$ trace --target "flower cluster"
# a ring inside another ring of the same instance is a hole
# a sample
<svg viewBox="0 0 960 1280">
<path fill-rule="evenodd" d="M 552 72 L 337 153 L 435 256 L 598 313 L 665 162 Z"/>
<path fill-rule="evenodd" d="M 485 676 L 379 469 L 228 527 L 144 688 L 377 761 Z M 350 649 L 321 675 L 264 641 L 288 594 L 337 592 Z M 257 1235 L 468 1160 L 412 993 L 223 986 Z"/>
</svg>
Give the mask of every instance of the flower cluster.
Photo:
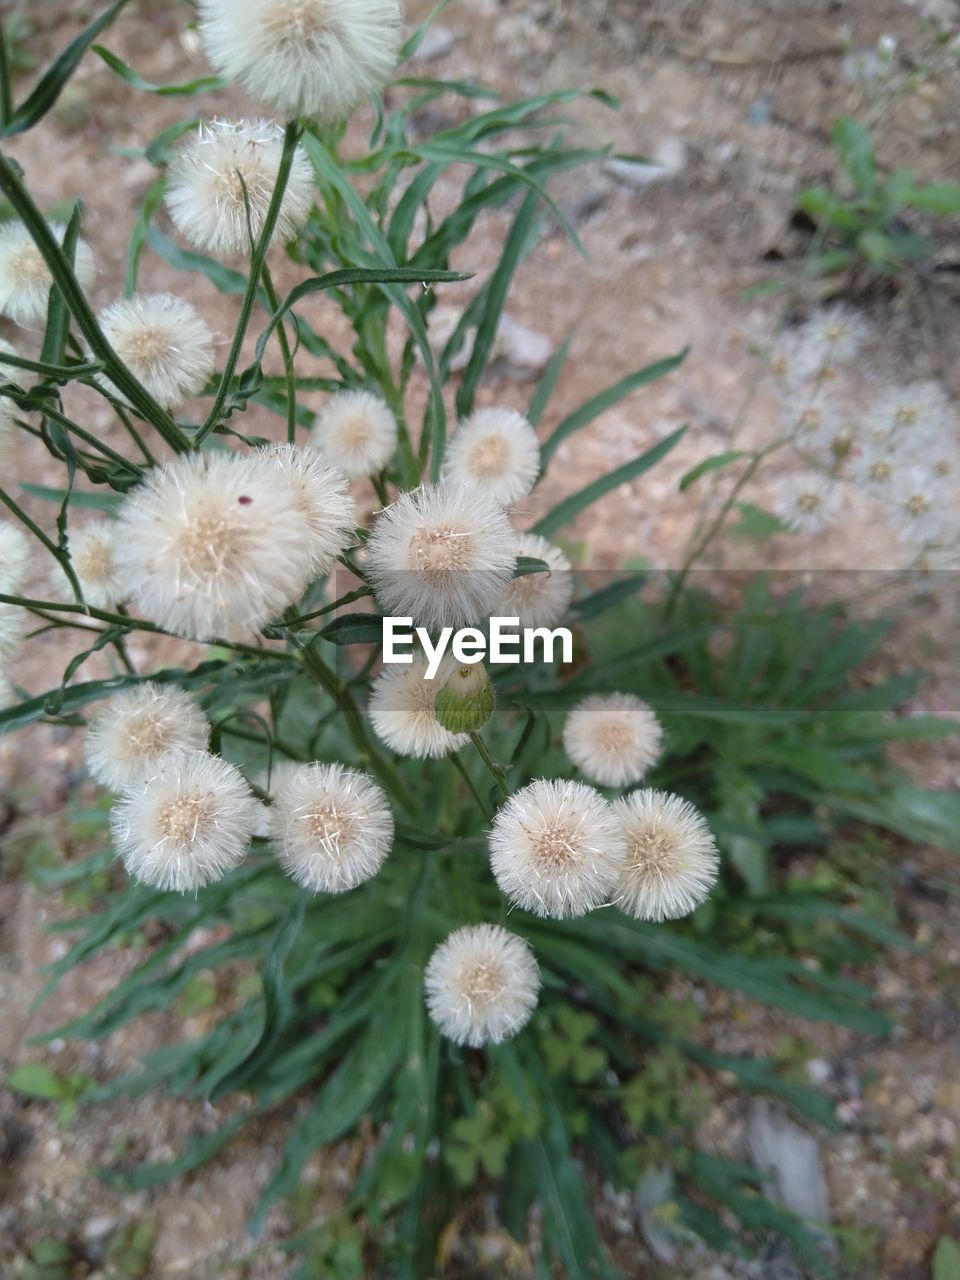
<svg viewBox="0 0 960 1280">
<path fill-rule="evenodd" d="M 270 444 L 224 426 L 260 377 L 234 378 L 249 307 L 218 382 L 213 334 L 193 305 L 168 293 L 132 294 L 83 319 L 90 361 L 79 376 L 111 403 L 147 460 L 139 472 L 108 446 L 102 456 L 123 470 L 115 514 L 58 527 L 51 587 L 84 621 L 108 622 L 91 654 L 113 641 L 129 672 L 123 626 L 134 621 L 190 641 L 233 645 L 241 660 L 299 663 L 335 694 L 370 771 L 294 756 L 315 751 L 265 738 L 272 764 L 241 766 L 221 754 L 225 721 L 235 717 L 235 704 L 205 690 L 206 664 L 179 684 L 131 676 L 88 724 L 84 751 L 89 774 L 117 796 L 110 816 L 115 848 L 131 878 L 160 892 L 197 893 L 237 868 L 251 852 L 267 857 L 304 893 L 342 895 L 385 873 L 398 833 L 386 787 L 402 805 L 408 800 L 353 702 L 354 680 L 323 669 L 313 634 L 295 629 L 320 613 L 315 587 L 340 559 L 359 573 L 382 613 L 410 617 L 427 649 L 428 632 L 481 623 L 492 615 L 516 616 L 523 627 L 550 627 L 565 616 L 574 594 L 570 560 L 542 535 L 521 531 L 513 516 L 540 479 L 542 453 L 534 426 L 514 408 L 477 409 L 457 423 L 430 483 L 404 486 L 419 460 L 395 385 L 386 384 L 387 400 L 351 375 L 314 417 L 307 445 L 292 442 L 305 405 L 290 405 L 289 444 Z M 496 699 L 486 669 L 442 664 L 438 672 L 420 655 L 372 679 L 367 713 L 374 736 L 394 754 L 420 760 L 447 758 L 474 744 L 504 795 L 495 813 L 456 760 L 488 822 L 489 871 L 510 907 L 559 921 L 605 907 L 642 920 L 676 920 L 704 902 L 719 872 L 715 842 L 703 817 L 680 797 L 641 786 L 660 758 L 664 734 L 654 711 L 632 692 L 588 696 L 570 709 L 560 735 L 571 768 L 567 776 L 535 779 L 513 793 L 462 705 L 468 699 L 481 725 L 494 714 Z M 300 144 L 304 120 L 334 125 L 386 84 L 400 50 L 400 11 L 396 0 L 198 0 L 200 37 L 212 66 L 293 124 L 258 118 L 200 122 L 175 149 L 163 188 L 167 212 L 180 238 L 204 254 L 248 258 L 295 239 L 314 216 L 319 133 Z M 427 1009 L 444 1036 L 477 1048 L 517 1034 L 536 1009 L 541 975 L 530 942 L 490 922 L 457 927 L 434 951 L 423 974 Z M 0 312 L 25 329 L 44 325 L 55 274 L 66 289 L 60 255 L 40 251 L 20 223 L 0 227 Z M 18 594 L 29 570 L 28 544 L 17 527 L 0 523 L 0 594 Z M 809 341 L 821 352 L 805 374 L 851 355 L 858 336 L 839 315 L 823 317 Z M 22 630 L 25 610 L 0 603 L 0 708 L 15 697 L 1 668 Z M 382 504 L 369 528 L 360 529 L 350 483 L 369 479 Z M 918 435 L 903 406 L 890 404 L 884 450 L 892 452 L 903 433 Z M 170 416 L 210 390 L 218 399 L 202 428 Z M 172 451 L 156 462 L 131 420 L 138 415 L 155 425 Z M 803 409 L 802 430 L 808 443 L 823 434 L 830 415 L 818 398 Z M 81 239 L 72 248 L 75 282 L 86 291 L 95 279 L 91 251 Z M 15 421 L 20 386 L 11 374 L 0 398 L 0 434 Z M 247 286 L 248 305 L 260 294 L 281 321 L 267 270 Z M 516 574 L 520 558 L 542 562 L 538 572 Z M 229 434 L 246 440 L 246 452 L 225 445 Z M 286 649 L 266 649 L 281 627 Z"/>
<path fill-rule="evenodd" d="M 896 532 L 914 562 L 937 558 L 948 564 L 960 556 L 960 523 L 956 516 L 956 492 L 960 476 L 960 466 L 949 403 L 940 386 L 928 380 L 883 388 L 864 406 L 861 397 L 847 396 L 844 373 L 866 339 L 866 326 L 857 312 L 835 305 L 816 314 L 807 325 L 781 336 L 771 354 L 770 369 L 780 393 L 782 429 L 801 466 L 779 480 L 773 509 L 783 522 L 798 532 L 817 535 L 835 522 L 854 490 L 868 499 L 881 522 Z"/>
</svg>

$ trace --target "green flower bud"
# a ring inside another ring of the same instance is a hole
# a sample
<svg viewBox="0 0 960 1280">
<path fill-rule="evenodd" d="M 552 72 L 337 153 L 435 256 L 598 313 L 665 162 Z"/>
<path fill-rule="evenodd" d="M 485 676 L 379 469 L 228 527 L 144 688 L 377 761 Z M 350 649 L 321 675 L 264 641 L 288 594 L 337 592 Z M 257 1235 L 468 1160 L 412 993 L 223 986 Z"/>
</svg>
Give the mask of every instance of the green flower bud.
<svg viewBox="0 0 960 1280">
<path fill-rule="evenodd" d="M 442 727 L 453 733 L 473 733 L 479 731 L 491 717 L 494 709 L 495 697 L 485 666 L 481 663 L 458 667 L 440 690 L 435 701 L 435 717 Z"/>
</svg>

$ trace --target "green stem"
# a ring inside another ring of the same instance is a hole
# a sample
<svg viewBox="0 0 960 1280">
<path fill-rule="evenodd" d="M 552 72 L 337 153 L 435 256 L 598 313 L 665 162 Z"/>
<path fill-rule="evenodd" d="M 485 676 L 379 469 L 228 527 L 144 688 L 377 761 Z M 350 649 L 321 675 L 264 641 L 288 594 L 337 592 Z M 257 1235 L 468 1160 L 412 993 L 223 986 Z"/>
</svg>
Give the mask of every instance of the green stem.
<svg viewBox="0 0 960 1280">
<path fill-rule="evenodd" d="M 83 600 L 82 589 L 71 564 L 69 556 L 55 543 L 48 536 L 26 513 L 4 489 L 0 486 L 0 500 L 34 535 L 46 548 L 65 572 L 78 602 Z M 17 604 L 22 603 L 19 598 L 0 595 L 0 601 Z M 69 607 L 73 611 L 88 613 L 92 612 L 84 604 Z"/>
<path fill-rule="evenodd" d="M 470 737 L 481 759 L 495 780 L 504 797 L 509 797 L 510 793 L 509 787 L 505 773 L 493 759 L 480 733 L 472 732 Z"/>
<path fill-rule="evenodd" d="M 239 319 L 228 356 L 210 412 L 195 436 L 194 447 L 198 447 L 221 421 L 263 275 L 268 250 L 280 211 L 296 150 L 304 128 L 297 122 L 289 122 L 286 127 L 283 148 L 275 186 L 260 235 L 251 258 L 251 268 L 241 306 Z"/>
<path fill-rule="evenodd" d="M 157 460 L 151 452 L 130 417 L 118 403 L 114 403 L 114 409 L 129 434 L 142 453 L 146 464 L 153 467 L 158 465 Z"/>
<path fill-rule="evenodd" d="M 6 128 L 13 114 L 13 109 L 9 55 L 3 23 L 0 19 L 0 126 Z"/>
<path fill-rule="evenodd" d="M 481 795 L 459 754 L 455 753 L 448 758 L 467 785 L 483 815 L 488 823 L 492 822 L 493 815 L 486 802 Z"/>
<path fill-rule="evenodd" d="M 290 444 L 296 443 L 296 406 L 297 386 L 294 363 L 286 331 L 285 321 L 281 320 L 276 330 L 285 372 L 287 407 L 287 439 Z M 280 309 L 280 301 L 272 280 L 268 265 L 264 263 L 262 274 L 263 286 L 273 314 Z"/>
<path fill-rule="evenodd" d="M 384 479 L 382 474 L 378 474 L 371 476 L 371 481 L 377 495 L 378 499 L 383 507 L 389 506 L 390 502 Z"/>
<path fill-rule="evenodd" d="M 78 425 L 57 410 L 45 404 L 40 411 L 43 416 L 51 420 L 97 449 L 103 456 L 132 473 L 137 480 L 140 476 L 140 468 L 105 444 L 94 435 Z"/>
<path fill-rule="evenodd" d="M 690 550 L 679 572 L 673 580 L 664 613 L 667 620 L 671 617 L 690 573 L 696 563 L 720 531 L 740 494 L 756 473 L 763 461 L 787 442 L 781 439 L 761 450 L 756 451 L 751 457 L 749 463 L 737 480 L 721 507 L 715 519 Z"/>
<path fill-rule="evenodd" d="M 312 642 L 297 652 L 308 673 L 334 698 L 344 717 L 350 735 L 359 752 L 369 760 L 370 766 L 393 797 L 409 815 L 416 816 L 417 808 L 405 784 L 390 763 L 384 759 L 370 736 L 366 725 L 350 690 L 312 647 Z"/>
<path fill-rule="evenodd" d="M 151 423 L 175 452 L 185 452 L 191 447 L 174 420 L 154 399 L 122 362 L 106 338 L 63 250 L 10 160 L 0 151 L 0 191 L 8 200 L 23 223 L 44 260 L 93 356 L 103 364 L 105 373 L 142 418 Z"/>
<path fill-rule="evenodd" d="M 0 592 L 0 603 L 11 603 L 35 612 L 82 614 L 104 622 L 123 627 L 130 631 L 137 630 L 160 635 L 173 635 L 158 625 L 125 614 L 114 613 L 87 605 L 71 604 L 38 600 Z M 267 658 L 292 662 L 297 660 L 296 655 L 279 650 L 271 650 L 233 642 L 218 641 L 219 647 L 227 648 L 236 653 L 261 659 Z M 52 549 L 52 553 L 60 559 L 60 552 L 40 530 L 37 535 Z M 0 488 L 0 500 L 6 500 L 6 496 Z M 68 577 L 72 571 L 66 565 Z"/>
</svg>

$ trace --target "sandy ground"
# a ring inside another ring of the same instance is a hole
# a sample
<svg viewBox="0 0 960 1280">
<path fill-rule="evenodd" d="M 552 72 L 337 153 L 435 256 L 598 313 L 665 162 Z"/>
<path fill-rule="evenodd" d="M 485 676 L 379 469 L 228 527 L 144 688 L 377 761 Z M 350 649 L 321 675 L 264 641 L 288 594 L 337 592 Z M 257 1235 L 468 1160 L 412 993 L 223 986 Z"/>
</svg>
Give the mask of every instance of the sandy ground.
<svg viewBox="0 0 960 1280">
<path fill-rule="evenodd" d="M 917 71 L 917 84 L 879 112 L 875 130 L 884 166 L 912 165 L 927 181 L 955 176 L 960 158 L 960 74 L 936 46 L 929 22 L 960 23 L 956 4 L 858 0 L 785 4 L 780 0 L 534 0 L 456 0 L 440 20 L 445 33 L 417 74 L 479 79 L 512 95 L 599 84 L 622 101 L 618 114 L 587 101 L 567 109 L 578 143 L 671 159 L 675 173 L 637 191 L 599 165 L 557 182 L 554 193 L 583 238 L 586 258 L 550 229 L 519 273 L 508 312 L 557 344 L 573 332 L 571 356 L 545 424 L 548 428 L 587 397 L 646 362 L 691 346 L 684 369 L 608 413 L 561 451 L 551 475 L 530 504 L 531 517 L 591 478 L 636 455 L 684 421 L 690 433 L 665 463 L 582 519 L 568 541 L 582 563 L 676 564 L 710 488 L 678 495 L 676 482 L 695 462 L 762 431 L 778 411 L 774 396 L 763 387 L 744 414 L 758 355 L 782 316 L 781 299 L 743 300 L 744 288 L 797 271 L 806 240 L 790 218 L 796 187 L 832 176 L 829 124 L 836 115 L 870 110 L 843 70 L 844 50 L 870 47 L 886 32 L 898 38 L 898 68 Z M 835 1221 L 873 1248 L 862 1274 L 922 1280 L 938 1237 L 960 1227 L 955 1146 L 959 1114 L 956 1000 L 958 899 L 939 886 L 956 874 L 942 854 L 892 850 L 888 881 L 907 931 L 931 947 L 908 964 L 882 956 L 872 978 L 904 1032 L 888 1046 L 867 1045 L 705 992 L 705 1040 L 727 1051 L 762 1050 L 786 1036 L 801 1035 L 847 1117 L 847 1131 L 823 1147 Z M 263 1247 L 246 1240 L 242 1224 L 276 1157 L 276 1133 L 259 1132 L 183 1185 L 121 1197 L 93 1183 L 89 1169 L 125 1150 L 147 1160 L 167 1157 L 187 1135 L 211 1128 L 216 1118 L 203 1108 L 159 1100 L 82 1114 L 61 1132 L 45 1106 L 0 1093 L 0 1274 L 54 1228 L 95 1244 L 117 1224 L 144 1220 L 158 1231 L 151 1275 L 277 1276 L 284 1265 L 270 1247 L 287 1225 L 278 1213 Z M 233 92 L 200 102 L 134 95 L 95 58 L 89 58 L 44 127 L 11 146 L 41 204 L 85 197 L 85 231 L 99 263 L 94 301 L 103 306 L 120 292 L 132 213 L 155 173 L 145 162 L 116 156 L 190 113 L 238 114 L 250 106 Z M 56 954 L 43 926 L 63 909 L 8 872 L 0 886 L 0 1067 L 39 1057 L 26 1038 L 90 1002 L 117 979 L 116 956 L 76 973 L 41 1013 L 30 1013 L 40 966 Z M 855 296 L 871 327 L 867 346 L 851 376 L 851 390 L 907 377 L 938 377 L 954 397 L 960 390 L 953 352 L 958 338 L 955 274 L 947 270 Z M 0 747 L 0 773 L 18 807 L 15 848 L 30 847 L 32 830 L 66 849 L 55 816 L 75 782 L 76 747 L 62 731 L 46 729 Z M 895 546 L 866 509 L 853 508 L 839 527 L 816 541 L 779 536 L 763 547 L 725 541 L 713 557 L 719 566 L 885 567 L 897 563 Z M 185 27 L 187 5 L 136 4 L 103 41 L 157 83 L 190 79 L 206 69 Z M 908 653 L 930 664 L 922 704 L 938 714 L 960 714 L 953 647 L 958 599 L 907 593 L 898 598 L 916 624 L 885 656 L 893 667 Z M 64 1045 L 51 1062 L 100 1077 L 128 1066 L 146 1049 L 184 1031 L 175 1011 L 92 1048 Z M 185 288 L 226 343 L 234 307 L 197 276 L 187 286 L 147 253 L 140 282 L 145 288 Z M 63 43 L 90 15 L 86 6 L 50 0 L 27 6 L 44 54 Z M 744 1105 L 718 1090 L 703 1133 L 719 1149 L 740 1152 Z M 510 212 L 486 216 L 460 264 L 482 273 L 492 267 Z M 35 692 L 56 681 L 60 651 L 38 644 L 13 669 L 18 683 Z M 908 761 L 936 786 L 955 786 L 960 778 L 956 756 L 930 750 Z M 533 385 L 504 369 L 481 389 L 481 401 L 526 404 Z M 600 1202 L 605 1234 L 630 1268 L 637 1249 L 618 1215 Z M 693 1257 L 663 1275 L 747 1275 L 714 1259 Z M 29 444 L 19 444 L 14 470 L 59 481 Z M 940 266 L 960 261 L 960 233 L 941 227 Z M 449 1266 L 450 1277 L 502 1274 L 475 1257 Z M 794 314 L 803 316 L 841 282 L 826 282 L 800 296 Z M 463 112 L 444 101 L 419 126 L 429 133 Z M 337 1174 L 319 1184 L 316 1212 L 337 1202 Z M 746 496 L 763 506 L 778 482 L 774 472 Z M 316 303 L 309 317 L 338 334 L 335 320 Z M 256 429 L 275 433 L 277 421 L 256 410 Z M 438 188 L 438 209 L 455 200 L 454 187 Z M 290 267 L 279 268 L 282 285 L 297 280 Z M 652 1262 L 629 1275 L 658 1275 Z"/>
</svg>

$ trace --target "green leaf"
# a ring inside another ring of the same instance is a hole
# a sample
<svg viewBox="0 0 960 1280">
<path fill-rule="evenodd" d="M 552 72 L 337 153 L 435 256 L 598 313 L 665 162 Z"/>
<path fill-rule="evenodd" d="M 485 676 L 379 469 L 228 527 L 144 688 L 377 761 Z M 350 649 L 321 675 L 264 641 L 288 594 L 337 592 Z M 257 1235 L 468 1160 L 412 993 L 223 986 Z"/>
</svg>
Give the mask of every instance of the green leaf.
<svg viewBox="0 0 960 1280">
<path fill-rule="evenodd" d="M 303 281 L 292 290 L 280 306 L 272 315 L 267 327 L 261 334 L 256 347 L 256 362 L 261 361 L 271 334 L 291 308 L 304 298 L 318 292 L 353 284 L 417 284 L 461 282 L 472 278 L 472 273 L 382 266 L 384 267 L 345 268 Z"/>
<path fill-rule="evenodd" d="M 75 507 L 115 514 L 124 500 L 123 495 L 109 491 L 102 493 L 93 493 L 74 490 L 69 496 L 70 505 Z M 20 482 L 20 488 L 31 496 L 62 505 L 68 495 L 66 490 L 24 482 Z"/>
<path fill-rule="evenodd" d="M 640 572 L 632 572 L 626 577 L 618 579 L 586 596 L 574 604 L 573 609 L 581 621 L 588 621 L 599 616 L 622 603 L 641 590 L 648 580 L 647 574 Z"/>
<path fill-rule="evenodd" d="M 217 76 L 203 76 L 187 83 L 159 86 L 145 80 L 136 73 L 128 64 L 101 45 L 93 45 L 92 50 L 123 80 L 138 90 L 162 96 L 180 96 L 218 90 L 226 87 L 228 82 Z"/>
<path fill-rule="evenodd" d="M 202 254 L 181 248 L 172 240 L 161 232 L 151 223 L 145 227 L 145 242 L 169 265 L 178 271 L 199 273 L 206 277 L 220 292 L 229 295 L 243 295 L 247 286 L 246 275 Z"/>
<path fill-rule="evenodd" d="M 7 1079 L 7 1087 L 14 1092 L 30 1097 L 47 1100 L 60 1100 L 65 1096 L 67 1091 L 64 1083 L 57 1074 L 45 1065 L 37 1063 L 24 1065 L 14 1070 Z"/>
<path fill-rule="evenodd" d="M 690 350 L 686 348 L 678 354 L 655 362 L 625 377 L 610 387 L 594 396 L 562 421 L 541 447 L 542 464 L 545 470 L 556 450 L 563 441 L 593 421 L 601 414 L 636 390 L 664 376 L 681 365 Z"/>
<path fill-rule="evenodd" d="M 789 526 L 773 514 L 766 512 L 752 504 L 737 502 L 734 507 L 740 514 L 740 522 L 730 527 L 729 533 L 736 538 L 748 538 L 762 542 L 779 532 L 789 532 Z"/>
<path fill-rule="evenodd" d="M 555 389 L 563 367 L 568 357 L 572 341 L 572 335 L 567 337 L 552 357 L 542 376 L 526 413 L 527 420 L 535 427 L 540 423 L 544 412 Z"/>
<path fill-rule="evenodd" d="M 569 524 L 587 508 L 620 485 L 632 481 L 650 469 L 671 451 L 688 430 L 683 425 L 640 457 L 599 478 L 576 493 L 568 497 L 533 526 L 533 531 L 547 537 Z"/>
<path fill-rule="evenodd" d="M 708 458 L 697 465 L 684 475 L 679 484 L 680 492 L 687 491 L 702 475 L 722 469 L 734 462 L 749 455 L 741 451 L 728 451 Z"/>
<path fill-rule="evenodd" d="M 383 639 L 383 620 L 380 615 L 372 613 L 354 613 L 338 617 L 321 631 L 322 636 L 336 645 L 341 646 L 356 644 L 381 644 Z"/>
<path fill-rule="evenodd" d="M 298 938 L 302 927 L 306 903 L 306 894 L 301 892 L 288 911 L 280 920 L 264 964 L 262 979 L 263 1003 L 263 1023 L 253 1043 L 243 1056 L 210 1088 L 210 1101 L 215 1102 L 229 1092 L 242 1089 L 259 1068 L 275 1054 L 277 1044 L 293 1013 L 293 998 L 284 970 L 292 949 Z"/>
<path fill-rule="evenodd" d="M 940 1237 L 933 1255 L 931 1274 L 931 1280 L 960 1280 L 960 1245 L 950 1237 L 945 1235 Z"/>
<path fill-rule="evenodd" d="M 876 182 L 876 169 L 873 145 L 868 128 L 850 117 L 840 117 L 834 123 L 831 133 L 832 140 L 843 168 L 859 194 L 863 196 L 871 196 Z"/>
<path fill-rule="evenodd" d="M 479 316 L 473 348 L 456 396 L 457 411 L 461 418 L 469 416 L 473 410 L 477 388 L 492 353 L 507 297 L 514 276 L 520 264 L 535 242 L 538 228 L 538 213 L 540 202 L 536 193 L 531 190 L 521 204 L 500 252 L 499 262 L 484 291 L 483 309 Z M 443 456 L 435 453 L 431 459 L 433 481 L 439 479 Z"/>
<path fill-rule="evenodd" d="M 118 0 L 96 19 L 70 43 L 50 66 L 26 101 L 16 110 L 7 124 L 0 132 L 0 136 L 10 136 L 21 133 L 31 128 L 51 110 L 87 49 L 101 32 L 108 26 L 126 5 L 127 0 Z"/>
<path fill-rule="evenodd" d="M 136 291 L 140 259 L 145 245 L 153 217 L 162 205 L 165 186 L 163 177 L 155 180 L 148 189 L 139 207 L 129 243 L 124 291 L 127 298 L 132 297 Z"/>
<path fill-rule="evenodd" d="M 915 208 L 946 216 L 960 215 L 960 183 L 940 183 L 923 185 L 912 188 L 904 201 Z"/>
<path fill-rule="evenodd" d="M 863 218 L 857 210 L 844 202 L 836 192 L 823 188 L 808 188 L 800 192 L 796 200 L 797 207 L 811 217 L 841 231 L 857 232 L 862 226 Z"/>
<path fill-rule="evenodd" d="M 55 285 L 50 289 L 46 325 L 42 347 L 39 358 L 40 363 L 62 365 L 64 361 L 70 321 L 70 314 L 62 291 Z M 74 268 L 82 211 L 81 202 L 77 200 L 65 231 L 62 247 L 70 267 Z"/>
<path fill-rule="evenodd" d="M 293 1192 L 299 1183 L 304 1165 L 315 1149 L 336 1141 L 351 1129 L 375 1102 L 396 1072 L 406 1050 L 407 1029 L 403 1004 L 398 1001 L 394 986 L 399 966 L 395 966 L 385 977 L 379 993 L 379 1014 L 373 1018 L 320 1090 L 311 1108 L 293 1130 L 284 1151 L 280 1168 L 263 1193 L 250 1222 L 251 1233 L 259 1233 L 271 1204 Z"/>
<path fill-rule="evenodd" d="M 100 1168 L 97 1172 L 101 1181 L 114 1188 L 133 1191 L 153 1188 L 177 1179 L 209 1162 L 226 1146 L 253 1117 L 253 1113 L 244 1113 L 233 1117 L 209 1134 L 196 1137 L 189 1141 L 181 1155 L 170 1161 L 139 1165 L 129 1169 Z"/>
</svg>

